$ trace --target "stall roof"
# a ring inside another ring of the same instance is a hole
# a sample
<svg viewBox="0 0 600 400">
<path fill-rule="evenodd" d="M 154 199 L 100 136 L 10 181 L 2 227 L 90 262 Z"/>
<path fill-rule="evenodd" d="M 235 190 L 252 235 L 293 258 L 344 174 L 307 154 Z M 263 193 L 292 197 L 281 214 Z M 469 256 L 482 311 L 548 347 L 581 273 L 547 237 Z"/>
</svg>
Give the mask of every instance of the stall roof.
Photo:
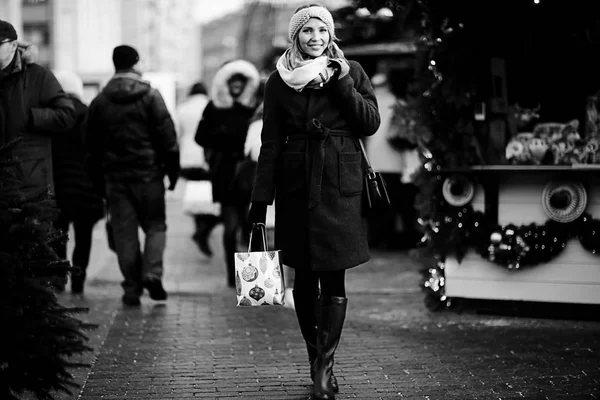
<svg viewBox="0 0 600 400">
<path fill-rule="evenodd" d="M 376 43 L 357 45 L 352 45 L 343 47 L 345 54 L 349 56 L 371 56 L 394 55 L 402 55 L 413 54 L 418 50 L 414 40 L 404 40 L 388 43 Z"/>
</svg>

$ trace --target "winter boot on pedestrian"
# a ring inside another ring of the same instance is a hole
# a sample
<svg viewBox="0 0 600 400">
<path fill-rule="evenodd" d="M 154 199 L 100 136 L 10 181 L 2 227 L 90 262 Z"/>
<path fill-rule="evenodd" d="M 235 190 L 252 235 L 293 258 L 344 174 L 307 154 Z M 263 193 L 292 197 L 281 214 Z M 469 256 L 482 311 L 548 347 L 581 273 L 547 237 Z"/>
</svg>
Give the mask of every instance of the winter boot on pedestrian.
<svg viewBox="0 0 600 400">
<path fill-rule="evenodd" d="M 317 314 L 319 299 L 308 296 L 303 296 L 294 290 L 293 295 L 296 313 L 302 335 L 305 341 L 310 365 L 310 372 L 311 380 L 314 380 L 315 372 L 314 368 L 317 357 Z M 332 371 L 331 375 L 330 382 L 335 393 L 339 390 L 338 383 L 335 376 Z"/>
<path fill-rule="evenodd" d="M 314 398 L 320 400 L 331 400 L 335 399 L 335 392 L 331 383 L 331 379 L 334 362 L 334 355 L 338 345 L 341 335 L 345 318 L 347 305 L 347 298 L 343 297 L 325 296 L 321 296 L 320 301 L 319 313 L 317 319 L 317 357 L 314 363 Z"/>
<path fill-rule="evenodd" d="M 86 272 L 82 269 L 75 266 L 71 274 L 71 290 L 72 294 L 82 294 L 84 290 L 84 285 L 86 277 Z"/>
<path fill-rule="evenodd" d="M 200 214 L 195 216 L 196 231 L 193 236 L 193 240 L 197 243 L 199 250 L 208 257 L 212 257 L 213 253 L 208 243 L 210 235 L 212 231 L 218 223 L 220 219 L 216 216 L 207 214 Z"/>
</svg>

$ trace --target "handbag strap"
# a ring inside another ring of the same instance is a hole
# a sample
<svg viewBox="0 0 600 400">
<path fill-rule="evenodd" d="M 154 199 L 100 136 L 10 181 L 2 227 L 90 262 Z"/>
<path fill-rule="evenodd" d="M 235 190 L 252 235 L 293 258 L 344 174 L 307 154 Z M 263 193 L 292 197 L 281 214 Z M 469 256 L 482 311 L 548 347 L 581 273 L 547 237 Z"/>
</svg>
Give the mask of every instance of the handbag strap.
<svg viewBox="0 0 600 400">
<path fill-rule="evenodd" d="M 370 162 L 367 156 L 367 153 L 364 145 L 362 139 L 359 138 L 358 141 L 359 142 L 362 154 L 366 162 L 366 173 L 369 175 L 373 174 L 373 170 L 370 164 Z"/>
<path fill-rule="evenodd" d="M 253 233 L 255 229 L 259 229 L 261 232 L 261 236 L 263 244 L 263 248 L 265 252 L 268 251 L 267 246 L 267 240 L 266 227 L 264 223 L 254 223 L 252 227 L 250 232 L 249 239 L 248 252 L 251 252 L 252 239 Z"/>
</svg>

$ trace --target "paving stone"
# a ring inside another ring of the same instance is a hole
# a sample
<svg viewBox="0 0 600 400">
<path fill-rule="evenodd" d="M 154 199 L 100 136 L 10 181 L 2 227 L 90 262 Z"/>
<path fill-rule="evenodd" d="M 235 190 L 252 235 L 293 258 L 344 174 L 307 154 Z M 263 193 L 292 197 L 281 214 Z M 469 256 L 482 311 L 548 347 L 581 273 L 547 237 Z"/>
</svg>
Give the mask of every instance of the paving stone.
<svg viewBox="0 0 600 400">
<path fill-rule="evenodd" d="M 101 328 L 90 335 L 94 353 L 86 356 L 94 366 L 76 371 L 77 379 L 83 386 L 80 392 L 56 400 L 215 399 L 309 399 L 311 391 L 308 360 L 293 310 L 283 307 L 236 308 L 235 292 L 225 286 L 225 270 L 220 241 L 221 225 L 215 229 L 209 241 L 216 255 L 211 260 L 202 256 L 190 239 L 193 227 L 192 219 L 182 214 L 180 199 L 175 194 L 169 198 L 165 285 L 170 294 L 167 302 L 152 302 L 145 294 L 139 309 L 124 308 L 120 303 L 120 275 L 114 254 L 107 249 L 102 223 L 96 227 L 85 299 L 61 294 L 64 304 L 92 306 L 85 319 L 101 323 Z M 600 323 L 593 321 L 515 317 L 477 313 L 469 311 L 432 313 L 424 307 L 418 265 L 404 252 L 375 252 L 373 259 L 365 265 L 348 271 L 347 278 L 349 303 L 347 320 L 336 356 L 335 372 L 341 388 L 335 399 L 458 399 L 600 399 Z"/>
</svg>

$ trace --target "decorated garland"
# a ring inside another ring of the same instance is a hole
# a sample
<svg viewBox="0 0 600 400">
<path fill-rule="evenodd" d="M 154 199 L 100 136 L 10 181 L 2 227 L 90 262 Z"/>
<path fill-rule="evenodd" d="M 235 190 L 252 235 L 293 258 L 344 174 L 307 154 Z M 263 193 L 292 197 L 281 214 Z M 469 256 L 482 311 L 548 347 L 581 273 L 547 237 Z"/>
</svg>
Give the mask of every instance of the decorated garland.
<svg viewBox="0 0 600 400">
<path fill-rule="evenodd" d="M 441 192 L 441 199 L 438 204 L 444 211 L 441 218 L 425 220 L 418 219 L 424 230 L 423 244 L 434 254 L 432 266 L 424 271 L 424 286 L 434 298 L 427 298 L 428 307 L 436 309 L 446 300 L 444 288 L 445 282 L 444 270 L 446 257 L 450 255 L 456 256 L 459 263 L 470 248 L 486 260 L 511 270 L 516 270 L 550 262 L 566 248 L 568 242 L 573 239 L 579 240 L 583 248 L 595 255 L 600 253 L 600 221 L 584 211 L 586 203 L 585 190 L 576 183 L 563 183 L 551 182 L 545 187 L 541 202 L 550 218 L 541 225 L 533 223 L 518 226 L 514 224 L 501 225 L 494 222 L 481 211 L 475 211 L 470 203 L 460 204 L 459 200 L 466 197 L 462 193 L 472 193 L 471 185 L 465 183 L 465 178 L 457 180 L 446 179 L 435 192 Z M 435 179 L 441 181 L 441 175 Z"/>
</svg>

